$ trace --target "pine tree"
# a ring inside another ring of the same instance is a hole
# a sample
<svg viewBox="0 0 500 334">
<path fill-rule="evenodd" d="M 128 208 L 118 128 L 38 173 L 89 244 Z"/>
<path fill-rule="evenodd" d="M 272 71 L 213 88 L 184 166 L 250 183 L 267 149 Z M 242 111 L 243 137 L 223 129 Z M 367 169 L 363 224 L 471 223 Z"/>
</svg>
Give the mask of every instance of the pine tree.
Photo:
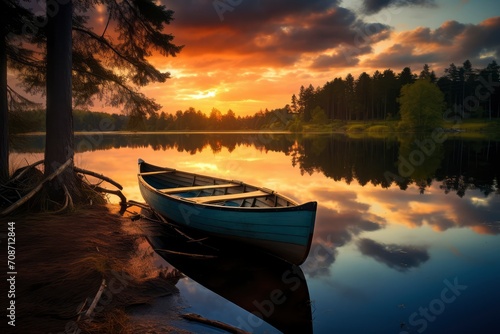
<svg viewBox="0 0 500 334">
<path fill-rule="evenodd" d="M 41 92 L 46 94 L 47 114 L 47 125 L 45 163 L 45 173 L 49 174 L 66 161 L 74 156 L 73 148 L 72 101 L 77 105 L 91 105 L 95 98 L 115 107 L 121 106 L 126 113 L 142 118 L 159 110 L 161 106 L 151 99 L 139 92 L 138 88 L 152 82 L 164 82 L 170 75 L 155 68 L 147 59 L 155 51 L 164 56 L 176 56 L 183 48 L 172 44 L 173 36 L 163 32 L 165 25 L 171 22 L 173 15 L 172 11 L 152 0 L 121 1 L 105 0 L 96 1 L 54 2 L 46 6 L 47 26 L 36 29 L 37 41 L 41 56 L 32 63 L 47 65 L 47 72 L 30 71 L 28 66 L 20 67 L 20 78 L 29 92 Z M 107 9 L 108 21 L 101 34 L 95 33 L 89 21 L 90 15 L 99 5 Z M 65 176 L 56 179 L 51 188 L 60 194 L 61 184 L 71 185 L 72 168 L 69 168 Z M 15 10 L 28 10 L 20 7 Z"/>
</svg>

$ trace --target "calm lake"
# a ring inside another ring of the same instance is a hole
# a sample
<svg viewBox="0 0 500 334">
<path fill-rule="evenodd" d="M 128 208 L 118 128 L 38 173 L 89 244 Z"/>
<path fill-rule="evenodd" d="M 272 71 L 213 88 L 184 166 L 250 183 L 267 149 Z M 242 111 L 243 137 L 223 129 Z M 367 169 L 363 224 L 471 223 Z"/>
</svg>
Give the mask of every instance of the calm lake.
<svg viewBox="0 0 500 334">
<path fill-rule="evenodd" d="M 168 323 L 183 326 L 181 321 L 173 320 L 165 310 L 176 306 L 183 313 L 191 312 L 257 333 L 295 332 L 340 333 L 498 333 L 500 311 L 500 193 L 498 183 L 500 179 L 500 141 L 472 140 L 442 135 L 425 138 L 400 137 L 389 138 L 347 137 L 342 135 L 238 134 L 133 134 L 87 133 L 76 136 L 76 164 L 80 167 L 105 174 L 123 185 L 126 199 L 143 202 L 137 183 L 137 159 L 141 158 L 152 164 L 248 182 L 269 188 L 302 202 L 318 200 L 318 209 L 313 243 L 309 257 L 299 270 L 284 264 L 247 255 L 231 256 L 211 266 L 195 263 L 167 263 L 157 257 L 162 266 L 173 265 L 188 276 L 178 281 L 179 295 L 159 300 L 155 305 L 137 310 L 135 315 L 154 323 Z M 44 137 L 36 135 L 16 137 L 11 158 L 16 167 L 43 158 Z M 221 333 L 206 326 L 194 325 L 189 330 L 202 333 Z M 272 325 L 261 320 L 247 310 L 270 316 Z M 299 324 L 312 318 L 312 327 L 291 327 L 289 323 Z M 119 202 L 114 196 L 109 200 Z"/>
</svg>

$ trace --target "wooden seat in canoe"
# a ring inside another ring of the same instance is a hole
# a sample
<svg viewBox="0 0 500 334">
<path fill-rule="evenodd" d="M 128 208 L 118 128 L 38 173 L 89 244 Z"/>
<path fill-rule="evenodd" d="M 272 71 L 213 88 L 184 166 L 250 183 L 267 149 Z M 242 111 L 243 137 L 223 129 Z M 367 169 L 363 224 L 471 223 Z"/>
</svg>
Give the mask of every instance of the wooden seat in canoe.
<svg viewBox="0 0 500 334">
<path fill-rule="evenodd" d="M 232 194 L 213 196 L 207 196 L 191 198 L 185 198 L 188 200 L 201 204 L 215 203 L 218 202 L 234 200 L 250 198 L 267 196 L 272 195 L 260 190 L 256 191 Z"/>
<path fill-rule="evenodd" d="M 200 186 L 196 186 L 182 187 L 172 188 L 158 189 L 161 193 L 169 194 L 187 192 L 202 190 L 218 189 L 236 187 L 240 186 L 240 184 L 230 183 L 226 183 L 228 184 L 217 184 Z"/>
</svg>

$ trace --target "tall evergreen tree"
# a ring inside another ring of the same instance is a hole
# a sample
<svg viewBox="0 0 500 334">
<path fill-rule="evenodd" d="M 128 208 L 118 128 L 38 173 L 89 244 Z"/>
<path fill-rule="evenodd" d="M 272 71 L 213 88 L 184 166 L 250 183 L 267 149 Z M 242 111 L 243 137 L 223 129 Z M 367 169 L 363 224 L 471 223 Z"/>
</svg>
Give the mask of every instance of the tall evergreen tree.
<svg viewBox="0 0 500 334">
<path fill-rule="evenodd" d="M 372 110 L 372 92 L 371 79 L 369 75 L 364 71 L 358 78 L 356 82 L 355 88 L 355 92 L 357 104 L 356 105 L 357 109 L 356 115 L 356 119 L 363 119 L 365 120 L 369 118 L 370 113 Z"/>
<path fill-rule="evenodd" d="M 298 109 L 297 98 L 295 94 L 293 94 L 291 100 L 291 106 L 290 106 L 293 113 L 294 111 L 294 113 L 298 111 Z"/>
<path fill-rule="evenodd" d="M 46 93 L 47 109 L 47 138 L 45 164 L 45 172 L 49 173 L 66 160 L 73 157 L 72 102 L 78 105 L 91 105 L 94 99 L 100 99 L 113 106 L 120 106 L 129 114 L 142 118 L 159 110 L 161 106 L 138 91 L 138 87 L 146 85 L 151 82 L 163 82 L 169 78 L 169 73 L 159 71 L 147 60 L 154 50 L 164 56 L 176 56 L 183 48 L 172 44 L 173 36 L 164 32 L 165 25 L 171 23 L 173 12 L 152 0 L 119 1 L 107 0 L 67 2 L 62 3 L 54 2 L 47 5 L 46 58 L 38 61 L 46 61 L 47 69 L 46 75 L 24 71 L 20 77 L 30 92 L 42 91 Z M 98 6 L 103 6 L 108 12 L 108 22 L 100 35 L 95 33 L 89 19 Z M 53 188 L 57 189 L 63 182 L 71 182 L 63 177 L 56 180 Z M 67 175 L 71 174 L 71 167 Z"/>
<path fill-rule="evenodd" d="M 435 83 L 436 81 L 436 76 L 433 70 L 432 72 L 428 64 L 424 64 L 423 69 L 420 73 L 418 78 L 421 79 L 429 79 L 431 83 Z"/>
<path fill-rule="evenodd" d="M 346 112 L 346 120 L 352 120 L 355 115 L 355 101 L 356 97 L 355 92 L 355 80 L 352 74 L 348 73 L 346 76 L 345 80 L 345 84 L 346 106 L 345 104 Z"/>
<path fill-rule="evenodd" d="M 72 107 L 72 22 L 73 4 L 71 0 L 59 6 L 57 11 L 47 5 L 47 56 L 46 95 L 46 136 L 44 169 L 47 176 L 51 174 L 69 159 L 74 158 L 74 139 Z M 75 180 L 70 166 L 59 178 L 53 180 L 52 187 L 53 193 L 62 194 L 62 186 L 64 185 L 72 190 Z"/>
</svg>

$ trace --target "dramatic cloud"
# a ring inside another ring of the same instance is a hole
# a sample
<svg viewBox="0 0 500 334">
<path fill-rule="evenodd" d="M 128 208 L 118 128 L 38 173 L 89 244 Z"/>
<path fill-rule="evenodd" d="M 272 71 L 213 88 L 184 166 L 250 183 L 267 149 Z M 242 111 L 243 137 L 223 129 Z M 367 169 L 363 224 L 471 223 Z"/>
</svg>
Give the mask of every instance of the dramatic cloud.
<svg viewBox="0 0 500 334">
<path fill-rule="evenodd" d="M 426 249 L 420 247 L 404 245 L 390 244 L 383 244 L 370 239 L 363 238 L 363 239 L 358 240 L 357 245 L 362 254 L 372 257 L 377 261 L 385 264 L 389 267 L 402 272 L 409 270 L 410 268 L 417 267 L 421 264 L 427 261 L 430 257 Z"/>
<path fill-rule="evenodd" d="M 299 89 L 300 85 L 311 83 L 315 86 L 332 79 L 329 70 L 334 69 L 342 70 L 359 64 L 361 57 L 370 55 L 373 51 L 373 45 L 389 38 L 393 29 L 386 24 L 366 22 L 353 11 L 343 7 L 335 0 L 322 0 L 304 1 L 300 0 L 232 1 L 192 0 L 171 2 L 166 5 L 175 12 L 172 24 L 165 29 L 175 37 L 175 44 L 186 45 L 178 57 L 166 59 L 155 54 L 150 60 L 162 70 L 171 72 L 172 79 L 163 84 L 158 84 L 145 89 L 170 113 L 193 106 L 207 113 L 214 107 L 224 112 L 232 108 L 238 115 L 253 114 L 264 108 L 280 108 L 290 101 L 291 95 Z"/>
<path fill-rule="evenodd" d="M 176 20 L 171 27 L 178 43 L 187 45 L 183 52 L 193 56 L 205 57 L 218 54 L 223 61 L 230 54 L 237 54 L 239 59 L 247 65 L 261 66 L 266 64 L 288 66 L 297 63 L 304 53 L 326 52 L 339 47 L 356 49 L 355 56 L 372 51 L 370 45 L 387 38 L 390 27 L 380 23 L 370 24 L 359 19 L 353 11 L 338 6 L 338 1 L 293 1 L 275 0 L 254 2 L 248 1 L 234 1 L 235 5 L 223 12 L 222 19 L 214 6 L 214 1 L 189 1 L 173 4 Z"/>
<path fill-rule="evenodd" d="M 428 225 L 435 231 L 442 232 L 450 229 L 463 228 L 467 228 L 479 234 L 485 234 L 496 235 L 500 234 L 500 222 L 498 218 L 500 215 L 500 209 L 492 196 L 486 199 L 479 189 L 468 189 L 468 199 L 461 198 L 453 194 L 448 194 L 445 201 L 437 202 L 433 196 L 422 197 L 415 187 L 403 194 L 384 191 L 377 191 L 371 194 L 367 199 L 379 203 L 387 213 L 385 217 L 390 224 L 393 223 L 402 224 L 411 227 L 418 227 Z M 443 191 L 438 184 L 433 184 L 428 191 L 438 193 Z"/>
<path fill-rule="evenodd" d="M 436 7 L 435 0 L 363 0 L 363 9 L 366 14 L 374 14 L 388 7 L 396 7 L 417 6 Z"/>
<path fill-rule="evenodd" d="M 500 21 L 500 17 L 493 17 L 476 24 L 464 24 L 454 21 L 446 21 L 438 28 L 433 30 L 425 27 L 419 27 L 413 30 L 401 32 L 393 37 L 394 44 L 375 56 L 367 58 L 361 65 L 374 67 L 409 66 L 421 66 L 425 63 L 433 64 L 441 69 L 446 67 L 453 62 L 459 64 L 468 59 L 472 62 L 473 66 L 482 67 L 500 55 Z"/>
</svg>

